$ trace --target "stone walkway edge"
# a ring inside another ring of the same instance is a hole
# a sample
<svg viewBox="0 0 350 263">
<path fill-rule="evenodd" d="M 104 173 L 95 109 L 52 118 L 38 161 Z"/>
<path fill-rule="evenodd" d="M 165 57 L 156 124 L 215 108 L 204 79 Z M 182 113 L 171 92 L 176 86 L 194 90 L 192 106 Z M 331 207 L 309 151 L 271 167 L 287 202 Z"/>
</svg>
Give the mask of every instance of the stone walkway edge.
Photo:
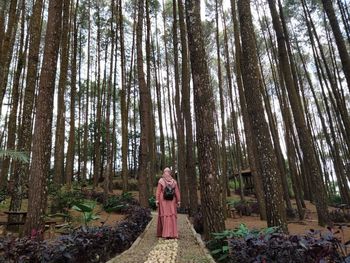
<svg viewBox="0 0 350 263">
<path fill-rule="evenodd" d="M 144 230 L 140 235 L 134 242 L 130 247 L 130 248 L 124 251 L 120 254 L 106 262 L 107 263 L 113 263 L 118 262 L 117 259 L 123 256 L 124 256 L 125 253 L 130 253 L 139 243 L 142 239 L 145 234 L 148 230 L 155 219 L 155 217 L 153 213 L 152 214 L 152 218 Z"/>
<path fill-rule="evenodd" d="M 129 249 L 106 262 L 109 263 L 148 263 L 154 261 L 154 263 L 202 263 L 215 263 L 215 261 L 206 247 L 200 235 L 194 229 L 187 215 L 182 214 L 178 214 L 178 219 L 179 239 L 173 240 L 169 240 L 156 237 L 157 213 L 152 211 L 152 218 L 142 233 L 134 242 Z M 158 256 L 160 248 L 164 246 L 167 247 L 175 253 L 166 253 L 168 255 Z"/>
<path fill-rule="evenodd" d="M 208 258 L 210 263 L 216 263 L 216 262 L 212 256 L 209 251 L 206 247 L 200 235 L 195 230 L 192 224 L 189 220 L 187 216 L 186 219 L 186 221 L 188 224 L 194 236 L 195 237 L 198 244 L 203 250 L 205 254 L 206 254 Z"/>
</svg>

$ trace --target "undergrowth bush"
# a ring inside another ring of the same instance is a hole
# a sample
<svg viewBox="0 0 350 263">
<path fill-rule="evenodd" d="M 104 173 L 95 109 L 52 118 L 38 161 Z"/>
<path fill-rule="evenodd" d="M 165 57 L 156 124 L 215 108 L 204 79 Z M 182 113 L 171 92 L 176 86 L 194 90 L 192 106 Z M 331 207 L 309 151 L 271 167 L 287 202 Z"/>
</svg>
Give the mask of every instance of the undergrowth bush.
<svg viewBox="0 0 350 263">
<path fill-rule="evenodd" d="M 329 217 L 331 222 L 336 223 L 345 223 L 350 222 L 350 213 L 342 211 L 341 209 L 336 209 L 334 210 L 329 212 Z"/>
<path fill-rule="evenodd" d="M 103 209 L 108 212 L 125 212 L 131 204 L 132 205 L 138 205 L 138 201 L 137 200 L 133 198 L 132 194 L 129 192 L 127 192 L 120 195 L 113 195 L 109 196 L 107 200 L 105 201 L 103 205 Z"/>
<path fill-rule="evenodd" d="M 259 207 L 257 202 L 255 201 L 240 200 L 238 201 L 233 201 L 228 203 L 229 205 L 234 207 L 238 213 L 242 216 L 249 216 L 253 214 L 259 214 Z"/>
<path fill-rule="evenodd" d="M 128 182 L 128 190 L 131 191 L 138 191 L 139 183 L 138 185 L 138 180 L 134 179 L 129 179 Z M 123 181 L 120 179 L 116 179 L 114 180 L 113 181 L 113 188 L 116 189 L 121 189 L 119 190 L 123 189 Z"/>
<path fill-rule="evenodd" d="M 197 233 L 201 234 L 204 233 L 204 221 L 202 212 L 200 208 L 199 208 L 197 212 L 193 215 L 193 226 Z"/>
<path fill-rule="evenodd" d="M 156 210 L 157 209 L 156 202 L 156 198 L 153 194 L 148 200 L 149 206 L 152 210 Z"/>
<path fill-rule="evenodd" d="M 70 234 L 61 236 L 54 240 L 41 241 L 34 238 L 4 238 L 0 239 L 0 262 L 12 263 L 23 262 L 51 262 L 53 263 L 66 262 L 86 263 L 91 262 L 105 262 L 112 257 L 120 253 L 129 248 L 134 241 L 143 231 L 151 218 L 150 210 L 136 206 L 132 206 L 127 210 L 128 216 L 114 227 L 105 226 L 99 227 L 82 227 L 74 231 Z"/>
<path fill-rule="evenodd" d="M 66 212 L 66 210 L 70 209 L 75 203 L 79 203 L 83 201 L 84 197 L 83 193 L 80 191 L 67 191 L 64 187 L 62 188 L 57 190 L 53 193 L 53 197 L 51 207 L 51 213 L 62 213 Z"/>
<path fill-rule="evenodd" d="M 249 230 L 245 225 L 240 225 L 240 227 L 234 230 L 226 230 L 223 232 L 213 234 L 213 238 L 207 245 L 214 257 L 218 262 L 237 263 L 264 263 L 268 262 L 283 263 L 303 263 L 314 262 L 320 263 L 331 262 L 335 263 L 346 262 L 350 262 L 350 256 L 347 250 L 346 246 L 349 242 L 343 244 L 334 235 L 332 231 L 322 235 L 320 231 L 311 230 L 305 235 L 288 235 L 278 232 L 276 228 L 267 228 L 261 231 L 253 230 Z"/>
</svg>

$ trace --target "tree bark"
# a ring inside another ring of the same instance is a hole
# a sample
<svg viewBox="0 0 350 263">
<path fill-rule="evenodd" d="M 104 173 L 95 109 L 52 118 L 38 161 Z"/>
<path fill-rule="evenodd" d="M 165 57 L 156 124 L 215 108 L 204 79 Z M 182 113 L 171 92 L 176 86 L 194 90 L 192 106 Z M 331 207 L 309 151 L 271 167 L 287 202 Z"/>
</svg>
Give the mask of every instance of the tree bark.
<svg viewBox="0 0 350 263">
<path fill-rule="evenodd" d="M 149 138 L 149 134 L 151 130 L 150 122 L 151 114 L 149 110 L 148 99 L 149 91 L 145 79 L 143 65 L 142 39 L 142 35 L 144 14 L 144 0 L 138 0 L 138 12 L 136 45 L 137 51 L 137 68 L 139 88 L 140 102 L 140 119 L 141 131 L 140 146 L 139 169 L 138 173 L 139 191 L 139 199 L 141 206 L 145 207 L 149 207 L 148 201 L 149 195 L 148 184 L 147 184 L 150 171 L 150 159 Z"/>
<path fill-rule="evenodd" d="M 277 161 L 276 156 L 273 150 L 271 139 L 269 134 L 268 125 L 265 119 L 261 96 L 259 90 L 262 84 L 262 82 L 259 71 L 256 44 L 249 1 L 243 0 L 238 0 L 238 6 L 241 29 L 242 51 L 242 59 L 241 61 L 245 95 L 250 124 L 255 133 L 255 137 L 253 137 L 253 144 L 256 148 L 257 156 L 257 160 L 261 168 L 265 194 L 267 220 L 268 226 L 279 226 L 284 232 L 288 232 L 285 210 L 283 203 L 283 199 L 281 185 L 281 179 L 277 165 Z"/>
<path fill-rule="evenodd" d="M 189 205 L 187 178 L 185 167 L 185 148 L 184 127 L 183 114 L 180 95 L 181 94 L 180 85 L 180 79 L 178 57 L 179 57 L 178 46 L 178 39 L 177 4 L 176 6 L 177 1 L 173 0 L 173 42 L 174 62 L 175 96 L 176 122 L 177 148 L 177 172 L 182 202 L 180 207 L 187 209 Z"/>
<path fill-rule="evenodd" d="M 246 103 L 246 99 L 244 93 L 242 76 L 241 67 L 241 49 L 239 33 L 239 27 L 237 18 L 236 13 L 236 0 L 231 0 L 231 6 L 232 16 L 234 20 L 234 33 L 236 53 L 235 52 L 236 64 L 235 62 L 236 69 L 237 83 L 240 103 L 242 111 L 243 121 L 246 140 L 248 153 L 249 164 L 253 179 L 254 183 L 254 188 L 257 198 L 259 205 L 260 218 L 263 220 L 266 220 L 266 206 L 264 196 L 263 184 L 262 177 L 261 169 L 257 161 L 257 154 L 253 145 L 253 135 L 251 126 L 248 117 L 248 112 Z"/>
<path fill-rule="evenodd" d="M 279 59 L 289 97 L 295 123 L 299 137 L 301 147 L 303 154 L 303 160 L 308 164 L 307 166 L 309 170 L 312 184 L 316 187 L 310 188 L 312 189 L 318 216 L 319 225 L 323 226 L 328 223 L 328 215 L 327 200 L 321 175 L 319 170 L 315 153 L 313 148 L 311 135 L 307 128 L 302 109 L 300 98 L 297 92 L 297 88 L 292 77 L 292 73 L 285 44 L 285 37 L 275 4 L 275 0 L 268 0 L 274 27 L 277 37 Z"/>
<path fill-rule="evenodd" d="M 43 62 L 39 84 L 39 91 L 37 105 L 37 112 L 35 120 L 35 124 L 33 142 L 32 161 L 29 182 L 28 213 L 24 231 L 26 235 L 34 234 L 34 230 L 41 236 L 44 230 L 44 217 L 47 201 L 47 179 L 49 175 L 51 150 L 51 138 L 53 107 L 53 99 L 54 95 L 55 79 L 61 31 L 62 11 L 62 1 L 58 0 L 50 0 L 49 3 L 47 28 L 46 32 Z"/>
<path fill-rule="evenodd" d="M 346 47 L 344 39 L 342 33 L 340 29 L 339 23 L 337 19 L 333 5 L 332 0 L 322 0 L 323 6 L 329 20 L 336 42 L 341 61 L 343 67 L 343 71 L 348 85 L 348 89 L 350 90 L 350 57 Z"/>
<path fill-rule="evenodd" d="M 73 44 L 71 68 L 71 89 L 70 96 L 71 94 L 70 107 L 70 129 L 69 134 L 68 147 L 66 159 L 66 167 L 65 171 L 66 175 L 66 180 L 67 188 L 70 188 L 73 180 L 74 169 L 75 143 L 76 145 L 75 134 L 75 103 L 77 92 L 76 90 L 77 62 L 78 35 L 77 14 L 78 9 L 79 5 L 79 0 L 76 0 L 76 4 L 74 13 L 73 22 Z"/>
<path fill-rule="evenodd" d="M 69 57 L 70 45 L 70 18 L 70 0 L 63 0 L 63 28 L 61 38 L 60 70 L 60 74 L 58 88 L 57 111 L 56 132 L 55 143 L 54 166 L 54 182 L 58 185 L 62 185 L 66 181 L 64 167 L 65 133 L 65 114 L 66 110 L 65 103 L 65 94 L 67 82 L 68 74 Z"/>
<path fill-rule="evenodd" d="M 204 47 L 204 42 L 200 14 L 200 0 L 188 0 L 186 3 L 186 17 L 189 45 L 192 73 L 194 93 L 194 104 L 197 134 L 197 143 L 200 181 L 201 199 L 204 221 L 204 236 L 208 240 L 210 233 L 223 231 L 225 227 L 224 222 L 222 202 L 220 196 L 220 180 L 218 172 L 218 165 L 216 153 L 217 149 L 217 141 L 214 126 L 214 115 L 215 109 L 213 92 L 210 86 L 209 75 L 209 70 L 207 62 L 207 56 Z"/>
<path fill-rule="evenodd" d="M 37 0 L 34 5 L 29 27 L 29 44 L 28 63 L 26 79 L 26 85 L 24 93 L 22 115 L 20 128 L 18 131 L 18 136 L 17 151 L 26 152 L 28 155 L 31 151 L 32 135 L 32 121 L 36 81 L 39 59 L 39 51 L 41 35 L 41 17 L 43 6 L 43 0 Z M 10 207 L 13 211 L 17 211 L 21 209 L 22 199 L 22 195 L 27 187 L 24 188 L 25 184 L 28 180 L 29 167 L 29 163 L 16 163 L 13 175 L 14 189 L 16 190 L 12 193 Z"/>
<path fill-rule="evenodd" d="M 190 99 L 190 75 L 189 62 L 188 47 L 186 27 L 184 10 L 184 6 L 182 0 L 178 0 L 179 20 L 181 40 L 182 62 L 182 93 L 183 113 L 186 136 L 186 159 L 185 157 L 186 174 L 189 196 L 189 214 L 190 216 L 197 212 L 198 208 L 197 181 L 197 174 L 195 169 L 194 154 L 193 134 L 192 125 L 192 121 Z"/>
</svg>

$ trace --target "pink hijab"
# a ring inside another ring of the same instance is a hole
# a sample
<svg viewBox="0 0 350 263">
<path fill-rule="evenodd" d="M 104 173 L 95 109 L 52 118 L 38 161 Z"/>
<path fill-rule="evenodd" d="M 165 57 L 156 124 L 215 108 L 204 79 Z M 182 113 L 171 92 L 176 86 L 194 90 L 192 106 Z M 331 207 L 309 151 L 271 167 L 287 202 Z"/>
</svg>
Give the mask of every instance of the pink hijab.
<svg viewBox="0 0 350 263">
<path fill-rule="evenodd" d="M 164 180 L 160 180 L 160 182 L 163 186 L 164 188 L 166 184 L 171 186 L 175 184 L 175 181 L 171 175 L 171 171 L 170 168 L 166 167 L 163 172 L 162 179 Z"/>
</svg>

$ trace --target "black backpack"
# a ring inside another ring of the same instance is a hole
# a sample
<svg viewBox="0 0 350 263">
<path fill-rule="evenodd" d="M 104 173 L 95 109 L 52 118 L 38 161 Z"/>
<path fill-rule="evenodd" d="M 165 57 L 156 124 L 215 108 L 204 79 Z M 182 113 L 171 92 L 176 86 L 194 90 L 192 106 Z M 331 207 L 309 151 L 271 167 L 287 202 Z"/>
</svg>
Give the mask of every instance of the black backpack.
<svg viewBox="0 0 350 263">
<path fill-rule="evenodd" d="M 164 189 L 163 196 L 165 200 L 173 200 L 175 193 L 175 188 L 172 187 L 168 185 L 166 185 Z"/>
</svg>

